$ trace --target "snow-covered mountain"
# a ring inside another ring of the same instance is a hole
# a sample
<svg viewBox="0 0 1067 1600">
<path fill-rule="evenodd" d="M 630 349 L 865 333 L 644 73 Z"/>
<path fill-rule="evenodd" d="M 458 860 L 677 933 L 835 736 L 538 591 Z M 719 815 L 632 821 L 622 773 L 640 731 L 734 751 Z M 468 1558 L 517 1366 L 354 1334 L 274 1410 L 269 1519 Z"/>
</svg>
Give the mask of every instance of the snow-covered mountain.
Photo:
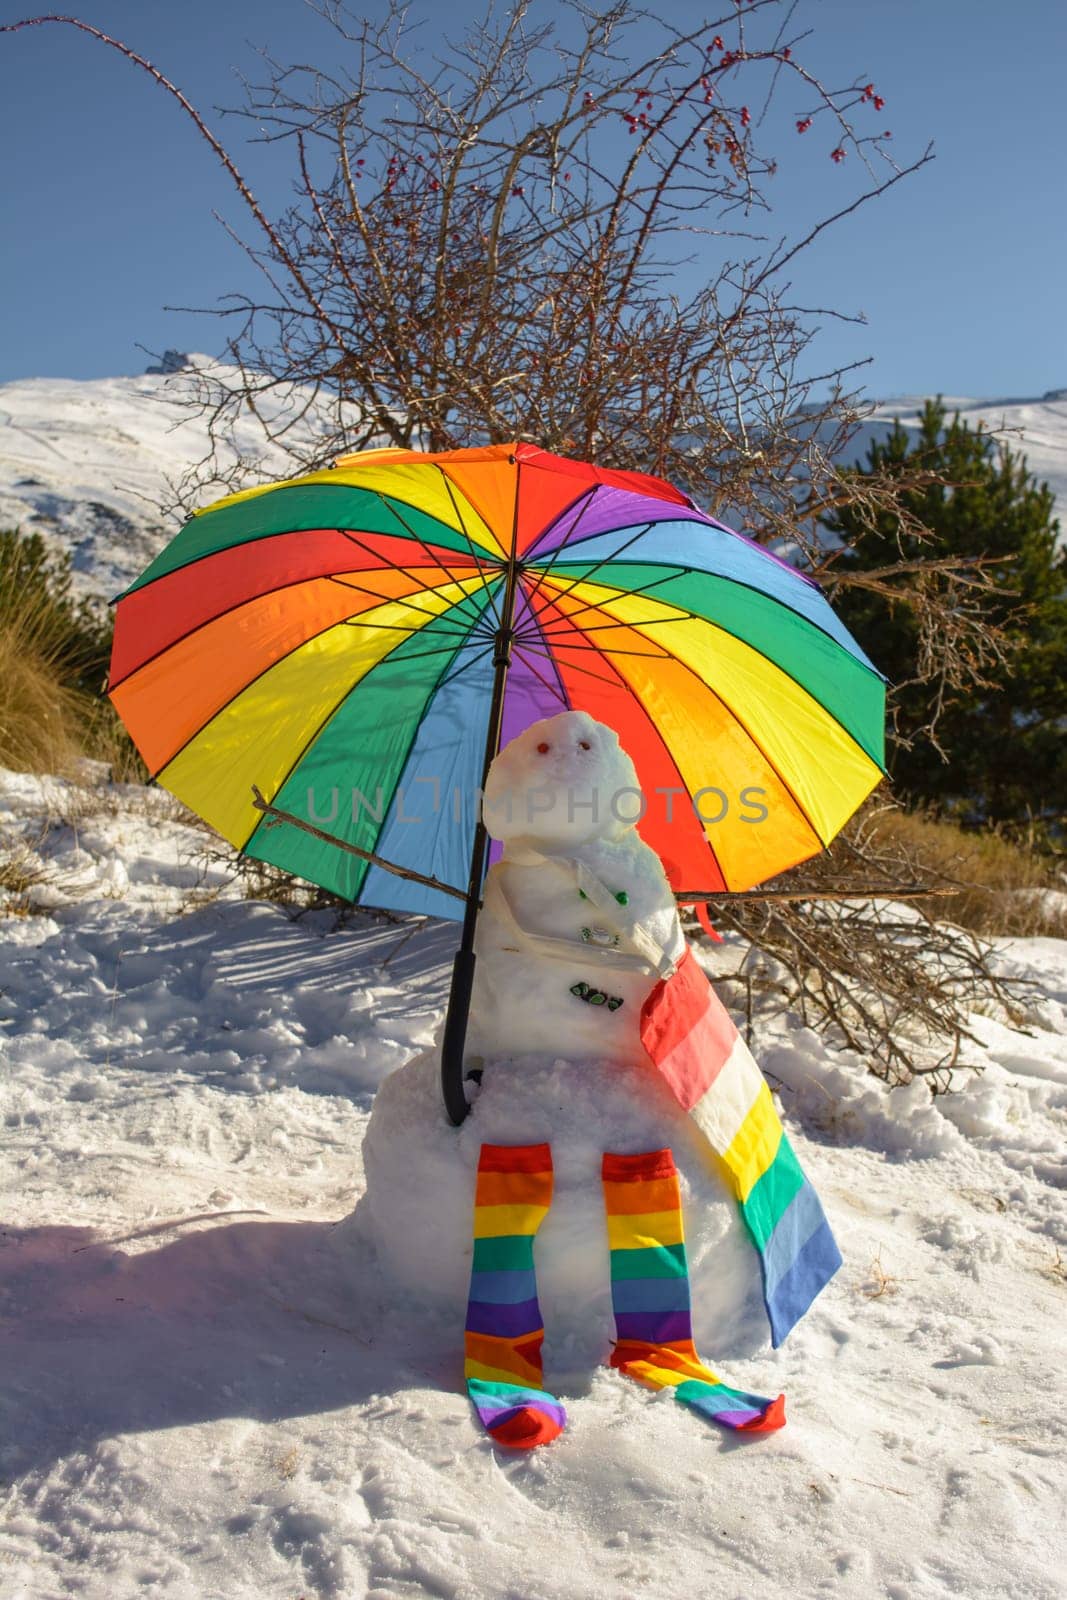
<svg viewBox="0 0 1067 1600">
<path fill-rule="evenodd" d="M 87 380 L 27 379 L 0 385 L 0 525 L 56 535 L 72 553 L 76 580 L 84 591 L 111 597 L 133 580 L 182 522 L 174 506 L 175 486 L 210 453 L 208 418 L 197 404 L 199 373 L 209 377 L 219 371 L 208 356 L 181 357 L 170 351 L 163 364 L 139 376 Z M 204 505 L 229 490 L 226 473 L 238 462 L 252 473 L 252 481 L 279 478 L 293 471 L 293 458 L 282 448 L 269 442 L 259 421 L 250 412 L 235 426 L 227 448 L 216 451 L 218 479 L 203 484 L 197 502 Z M 258 407 L 266 422 L 275 423 L 282 414 L 296 418 L 290 434 L 295 449 L 302 449 L 316 432 L 316 413 L 306 393 L 296 389 L 262 398 Z"/>
<path fill-rule="evenodd" d="M 0 385 L 0 524 L 52 533 L 71 550 L 80 587 L 111 598 L 133 579 L 180 524 L 173 509 L 173 488 L 209 451 L 206 417 L 195 408 L 196 374 L 178 358 L 140 376 L 89 380 L 31 379 Z M 946 404 L 970 421 L 1005 430 L 1012 447 L 1025 451 L 1031 470 L 1050 484 L 1058 498 L 1060 519 L 1067 528 L 1067 390 L 1054 390 L 1042 399 L 980 400 L 947 396 Z M 249 415 L 237 426 L 230 449 L 219 454 L 219 479 L 238 460 L 260 479 L 278 478 L 293 470 L 292 456 L 267 440 L 257 418 Z M 884 432 L 894 417 L 913 427 L 923 399 L 911 396 L 879 403 L 854 442 L 849 456 L 860 459 L 872 434 Z M 260 405 L 267 415 L 301 413 L 309 397 L 298 390 Z M 293 445 L 304 445 L 317 429 L 314 405 L 293 429 Z M 201 504 L 226 491 L 221 480 L 215 489 L 204 485 Z M 196 368 L 211 370 L 209 357 L 186 358 Z"/>
<path fill-rule="evenodd" d="M 943 402 L 950 417 L 956 411 L 972 429 L 982 423 L 988 430 L 1002 434 L 1005 442 L 1013 451 L 1025 454 L 1029 469 L 1041 483 L 1047 481 L 1055 496 L 1062 529 L 1067 533 L 1067 387 L 1050 391 L 1041 398 L 978 399 L 943 395 Z M 865 455 L 869 437 L 884 430 L 896 417 L 908 429 L 916 429 L 926 398 L 912 395 L 879 402 L 851 449 L 858 459 Z"/>
</svg>

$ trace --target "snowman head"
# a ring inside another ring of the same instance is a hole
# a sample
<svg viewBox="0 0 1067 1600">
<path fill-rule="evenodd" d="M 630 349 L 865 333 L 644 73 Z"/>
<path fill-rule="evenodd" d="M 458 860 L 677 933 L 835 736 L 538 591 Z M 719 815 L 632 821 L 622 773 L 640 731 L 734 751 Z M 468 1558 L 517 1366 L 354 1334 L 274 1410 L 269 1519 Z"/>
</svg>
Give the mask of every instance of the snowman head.
<svg viewBox="0 0 1067 1600">
<path fill-rule="evenodd" d="M 617 839 L 634 826 L 641 809 L 636 771 L 613 730 L 583 712 L 568 711 L 532 724 L 500 751 L 490 768 L 484 792 L 483 814 L 488 834 L 504 843 L 523 840 L 542 845 L 575 845 L 595 839 Z"/>
</svg>

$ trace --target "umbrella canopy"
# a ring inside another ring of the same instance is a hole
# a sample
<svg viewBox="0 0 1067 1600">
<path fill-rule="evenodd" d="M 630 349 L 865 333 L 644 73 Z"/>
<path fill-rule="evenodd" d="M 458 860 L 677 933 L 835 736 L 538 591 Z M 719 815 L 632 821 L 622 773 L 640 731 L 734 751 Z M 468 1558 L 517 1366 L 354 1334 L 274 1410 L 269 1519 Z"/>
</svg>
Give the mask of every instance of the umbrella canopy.
<svg viewBox="0 0 1067 1600">
<path fill-rule="evenodd" d="M 810 579 L 702 511 L 663 480 L 564 459 L 524 443 L 447 452 L 371 451 L 340 459 L 335 468 L 228 497 L 196 514 L 117 602 L 109 694 L 154 777 L 242 850 L 360 903 L 455 917 L 463 904 L 416 882 L 405 881 L 285 823 L 268 827 L 253 803 L 253 783 L 270 802 L 388 860 L 461 888 L 467 886 L 483 772 L 494 751 L 533 721 L 565 709 L 583 710 L 613 727 L 636 765 L 642 793 L 625 801 L 676 888 L 746 889 L 822 850 L 883 775 L 884 682 Z"/>
</svg>

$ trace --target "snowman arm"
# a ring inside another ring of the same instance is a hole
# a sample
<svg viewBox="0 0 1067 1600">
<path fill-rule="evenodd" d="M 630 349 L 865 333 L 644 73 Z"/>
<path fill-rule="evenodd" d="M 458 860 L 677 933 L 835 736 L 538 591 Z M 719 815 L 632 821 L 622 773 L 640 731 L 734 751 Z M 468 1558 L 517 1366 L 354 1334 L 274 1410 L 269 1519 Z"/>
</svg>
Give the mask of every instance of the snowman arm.
<svg viewBox="0 0 1067 1600">
<path fill-rule="evenodd" d="M 555 864 L 571 871 L 578 887 L 603 918 L 611 932 L 623 939 L 636 953 L 636 957 L 627 957 L 616 951 L 604 952 L 614 958 L 615 963 L 637 964 L 654 972 L 661 978 L 673 976 L 678 960 L 672 959 L 641 923 L 625 918 L 615 897 L 586 863 L 576 858 L 555 854 L 547 855 L 525 847 L 522 859 L 524 865 Z M 537 939 L 568 947 L 578 941 L 547 940 L 547 936 L 525 935 L 529 939 Z M 513 923 L 518 926 L 513 910 L 508 904 L 502 886 L 497 884 L 499 891 Z M 577 946 L 587 953 L 592 947 L 583 943 Z"/>
<path fill-rule="evenodd" d="M 586 965 L 591 961 L 609 965 L 614 969 L 632 969 L 646 972 L 658 970 L 656 964 L 640 953 L 632 954 L 588 944 L 582 940 L 533 932 L 521 923 L 499 877 L 491 873 L 486 881 L 484 909 L 496 912 L 508 926 L 519 945 L 540 954 L 573 963 L 577 953 Z M 547 858 L 564 865 L 576 865 L 567 858 Z"/>
<path fill-rule="evenodd" d="M 575 870 L 579 888 L 608 922 L 611 929 L 632 946 L 662 979 L 672 976 L 678 963 L 671 958 L 640 922 L 622 917 L 615 897 L 585 863 L 579 860 L 569 860 Z"/>
</svg>

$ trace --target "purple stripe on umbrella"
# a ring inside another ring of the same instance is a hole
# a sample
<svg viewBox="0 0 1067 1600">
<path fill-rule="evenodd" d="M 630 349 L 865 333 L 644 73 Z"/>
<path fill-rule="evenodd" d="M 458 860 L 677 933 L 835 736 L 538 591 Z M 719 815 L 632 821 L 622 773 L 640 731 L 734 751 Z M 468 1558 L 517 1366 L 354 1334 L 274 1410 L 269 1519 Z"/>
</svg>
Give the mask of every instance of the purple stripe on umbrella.
<svg viewBox="0 0 1067 1600">
<path fill-rule="evenodd" d="M 523 558 L 526 562 L 547 560 L 552 552 L 571 544 L 577 549 L 581 541 L 594 535 L 620 530 L 620 545 L 625 545 L 628 530 L 635 531 L 644 525 L 663 521 L 694 522 L 715 528 L 758 550 L 763 555 L 813 587 L 818 587 L 810 577 L 763 545 L 703 512 L 653 497 L 611 487 L 600 487 L 595 492 L 591 502 L 576 511 L 571 507 L 549 526 Z"/>
<path fill-rule="evenodd" d="M 538 1302 L 535 1298 L 515 1304 L 500 1304 L 472 1301 L 468 1304 L 466 1327 L 468 1332 L 511 1338 L 534 1334 L 542 1329 L 542 1321 Z"/>
<path fill-rule="evenodd" d="M 637 528 L 646 524 L 667 520 L 690 520 L 711 524 L 712 520 L 703 513 L 671 501 L 613 487 L 601 486 L 595 490 L 590 500 L 577 507 L 570 507 L 547 528 L 523 557 L 525 562 L 545 562 L 553 551 L 591 536 L 623 528 Z"/>
<path fill-rule="evenodd" d="M 692 1335 L 690 1314 L 687 1310 L 661 1313 L 649 1312 L 615 1313 L 616 1330 L 619 1338 L 636 1340 L 654 1344 L 672 1342 L 689 1339 Z"/>
</svg>

